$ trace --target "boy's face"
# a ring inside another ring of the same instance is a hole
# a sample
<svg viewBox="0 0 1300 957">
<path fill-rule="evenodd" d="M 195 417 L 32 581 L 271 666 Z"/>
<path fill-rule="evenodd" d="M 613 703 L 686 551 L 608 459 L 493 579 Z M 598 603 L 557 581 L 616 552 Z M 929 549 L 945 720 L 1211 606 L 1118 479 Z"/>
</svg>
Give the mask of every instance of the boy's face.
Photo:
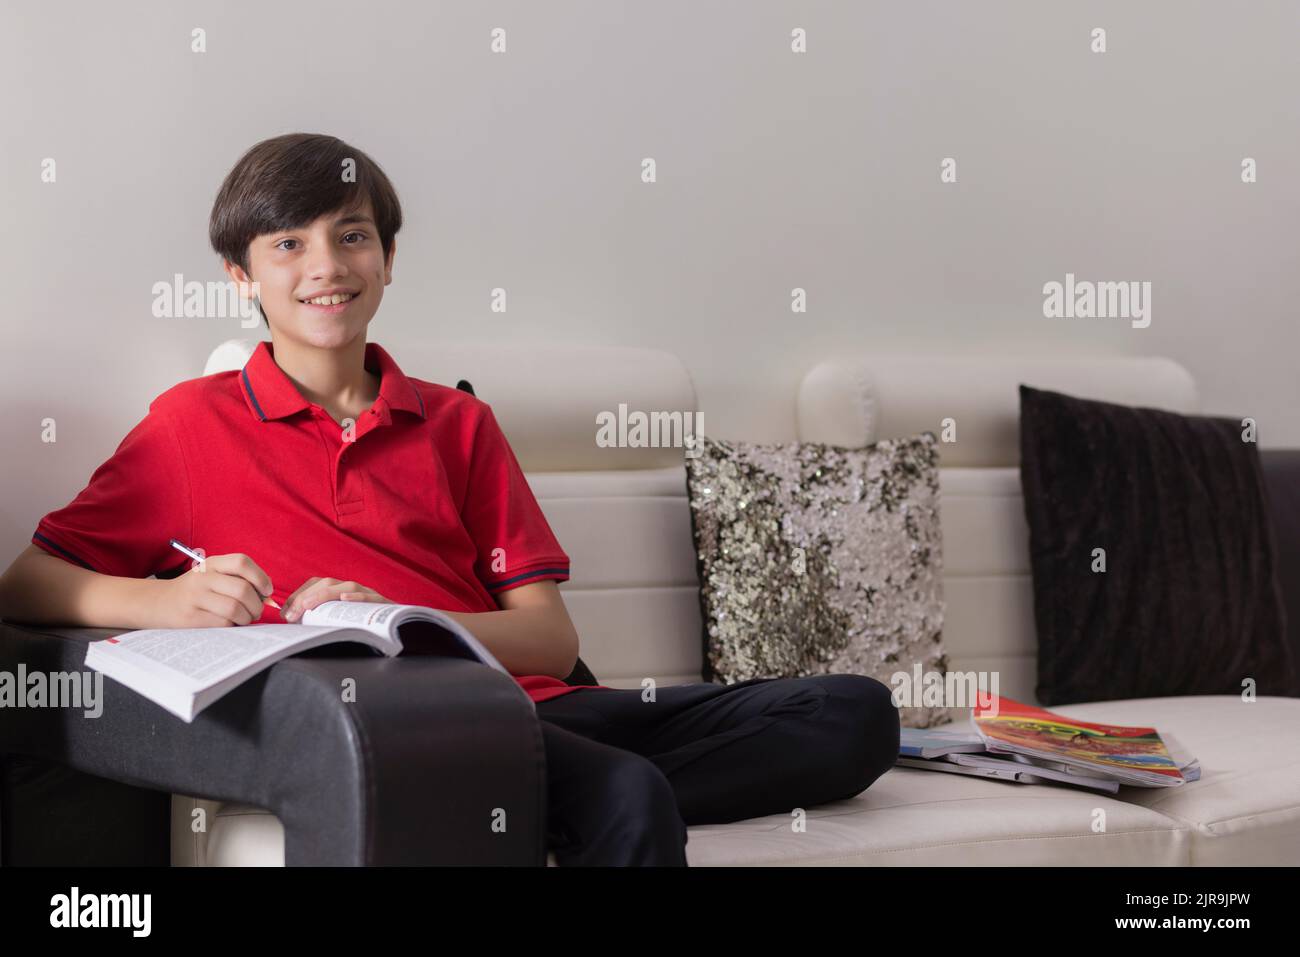
<svg viewBox="0 0 1300 957">
<path fill-rule="evenodd" d="M 384 286 L 389 285 L 396 246 L 395 238 L 385 259 L 368 198 L 361 208 L 348 214 L 340 211 L 325 215 L 304 227 L 260 235 L 248 245 L 249 273 L 232 263 L 225 263 L 227 274 L 236 282 L 258 282 L 261 305 L 276 337 L 284 337 L 318 348 L 341 348 L 363 333 L 381 303 Z M 336 292 L 351 298 L 337 304 L 322 305 L 303 301 Z"/>
</svg>

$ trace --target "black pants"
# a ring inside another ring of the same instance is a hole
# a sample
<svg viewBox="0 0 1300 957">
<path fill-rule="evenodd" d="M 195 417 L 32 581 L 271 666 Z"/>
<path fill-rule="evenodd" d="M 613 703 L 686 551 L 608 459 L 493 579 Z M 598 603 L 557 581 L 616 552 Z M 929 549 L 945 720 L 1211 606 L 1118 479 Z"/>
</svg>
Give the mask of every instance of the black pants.
<svg viewBox="0 0 1300 957">
<path fill-rule="evenodd" d="M 580 689 L 537 704 L 546 752 L 548 783 L 548 839 L 559 865 L 686 865 L 687 825 L 733 822 L 852 797 L 865 789 L 894 764 L 898 754 L 900 721 L 887 685 L 865 675 L 837 674 L 796 678 L 759 678 L 731 685 L 700 683 L 658 688 L 652 702 L 642 690 Z"/>
</svg>

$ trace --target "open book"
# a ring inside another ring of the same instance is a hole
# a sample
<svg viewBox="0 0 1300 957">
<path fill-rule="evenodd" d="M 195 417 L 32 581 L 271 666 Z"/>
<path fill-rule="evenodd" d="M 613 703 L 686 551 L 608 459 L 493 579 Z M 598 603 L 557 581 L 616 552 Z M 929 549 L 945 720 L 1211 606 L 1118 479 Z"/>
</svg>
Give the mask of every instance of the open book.
<svg viewBox="0 0 1300 957">
<path fill-rule="evenodd" d="M 509 675 L 499 661 L 467 629 L 443 611 L 422 606 L 332 600 L 306 611 L 300 622 L 223 627 L 137 630 L 90 644 L 85 666 L 99 671 L 188 722 L 210 704 L 281 659 L 312 648 L 342 642 L 358 642 L 383 655 L 394 656 L 404 653 L 456 657 L 479 661 Z M 528 695 L 515 683 L 524 699 Z"/>
</svg>

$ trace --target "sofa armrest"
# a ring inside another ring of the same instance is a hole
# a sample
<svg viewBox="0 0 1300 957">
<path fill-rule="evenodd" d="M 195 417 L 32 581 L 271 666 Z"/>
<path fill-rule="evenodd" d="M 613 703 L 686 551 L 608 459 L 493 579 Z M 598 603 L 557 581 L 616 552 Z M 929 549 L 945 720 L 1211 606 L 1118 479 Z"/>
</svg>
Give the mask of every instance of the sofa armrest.
<svg viewBox="0 0 1300 957">
<path fill-rule="evenodd" d="M 544 864 L 546 828 L 544 749 L 536 710 L 509 677 L 476 662 L 427 656 L 356 656 L 347 644 L 284 659 L 223 697 L 187 723 L 111 679 L 103 678 L 102 714 L 89 718 L 81 707 L 5 708 L 0 714 L 0 755 L 31 755 L 96 777 L 157 791 L 251 804 L 272 811 L 284 825 L 286 865 Z M 88 672 L 83 663 L 89 642 L 122 633 L 123 629 L 52 628 L 0 622 L 0 672 Z M 355 680 L 355 701 L 342 700 L 345 680 Z M 4 814 L 19 814 L 21 802 L 11 801 Z M 22 821 L 5 820 L 6 830 L 23 827 Z M 494 814 L 504 818 L 505 827 L 493 829 Z"/>
</svg>

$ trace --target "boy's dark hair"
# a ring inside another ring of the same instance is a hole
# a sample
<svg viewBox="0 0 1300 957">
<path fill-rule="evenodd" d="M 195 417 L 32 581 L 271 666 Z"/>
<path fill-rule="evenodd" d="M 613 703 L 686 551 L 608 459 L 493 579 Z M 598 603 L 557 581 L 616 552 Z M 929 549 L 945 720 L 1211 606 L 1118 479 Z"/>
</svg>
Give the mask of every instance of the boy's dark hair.
<svg viewBox="0 0 1300 957">
<path fill-rule="evenodd" d="M 390 254 L 393 238 L 403 224 L 397 193 L 382 168 L 363 152 L 332 136 L 322 134 L 292 133 L 265 140 L 251 147 L 230 170 L 217 195 L 210 216 L 209 237 L 213 249 L 223 258 L 249 272 L 248 246 L 256 236 L 304 226 L 330 212 L 355 210 L 369 197 L 385 259 Z"/>
</svg>

